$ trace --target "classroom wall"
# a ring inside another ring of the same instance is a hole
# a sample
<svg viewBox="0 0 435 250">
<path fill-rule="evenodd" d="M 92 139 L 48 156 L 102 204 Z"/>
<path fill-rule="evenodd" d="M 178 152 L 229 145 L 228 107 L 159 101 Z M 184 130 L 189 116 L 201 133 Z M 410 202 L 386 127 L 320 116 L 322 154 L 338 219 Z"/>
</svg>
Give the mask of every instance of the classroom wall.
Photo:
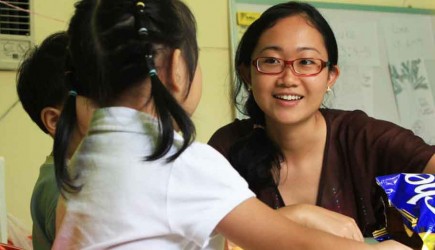
<svg viewBox="0 0 435 250">
<path fill-rule="evenodd" d="M 10 108 L 10 112 L 0 123 L 0 156 L 4 156 L 6 161 L 6 187 L 8 211 L 23 221 L 30 230 L 31 224 L 29 206 L 32 189 L 39 172 L 39 166 L 44 160 L 46 155 L 50 153 L 52 140 L 46 135 L 42 133 L 36 125 L 32 123 L 30 119 L 19 104 L 13 106 L 17 99 L 15 88 L 15 71 L 0 71 L 0 116 Z M 195 14 L 198 24 L 198 36 L 200 48 L 200 62 L 203 73 L 203 95 L 197 111 L 192 117 L 197 127 L 197 137 L 199 141 L 206 142 L 213 132 L 221 126 L 233 120 L 234 113 L 230 103 L 229 95 L 231 87 L 230 62 L 230 49 L 228 15 L 228 0 L 185 0 Z M 42 16 L 35 16 L 35 40 L 38 44 L 48 35 L 56 31 L 65 29 L 67 21 L 73 12 L 73 4 L 76 0 L 45 0 L 43 1 L 34 1 L 35 5 L 34 11 Z M 431 0 L 339 0 L 333 1 L 315 0 L 319 2 L 330 2 L 407 7 L 435 9 L 435 1 Z"/>
<path fill-rule="evenodd" d="M 35 182 L 39 173 L 39 167 L 44 161 L 46 155 L 50 153 L 52 140 L 40 130 L 30 119 L 22 108 L 20 103 L 14 106 L 13 105 L 18 99 L 15 87 L 15 83 L 16 71 L 0 71 L 0 116 L 4 114 L 7 110 L 11 108 L 10 112 L 0 122 L 0 156 L 5 157 L 6 175 L 6 199 L 8 212 L 22 220 L 29 230 L 31 227 L 30 209 L 29 211 L 31 193 Z M 48 35 L 56 31 L 65 30 L 68 18 L 72 15 L 74 0 L 45 0 L 43 1 L 33 1 L 35 12 L 46 17 L 36 15 L 34 19 L 34 26 L 35 42 L 38 44 Z"/>
</svg>

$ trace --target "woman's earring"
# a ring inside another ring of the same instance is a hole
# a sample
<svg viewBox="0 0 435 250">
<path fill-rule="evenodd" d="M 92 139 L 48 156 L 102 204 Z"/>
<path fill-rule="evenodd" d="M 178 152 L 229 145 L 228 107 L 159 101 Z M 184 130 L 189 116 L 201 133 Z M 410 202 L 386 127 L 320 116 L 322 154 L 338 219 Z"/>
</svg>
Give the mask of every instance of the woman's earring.
<svg viewBox="0 0 435 250">
<path fill-rule="evenodd" d="M 328 86 L 326 92 L 329 93 L 333 90 L 329 87 L 331 86 Z"/>
<path fill-rule="evenodd" d="M 250 85 L 249 85 L 247 89 L 249 93 L 252 89 Z"/>
</svg>

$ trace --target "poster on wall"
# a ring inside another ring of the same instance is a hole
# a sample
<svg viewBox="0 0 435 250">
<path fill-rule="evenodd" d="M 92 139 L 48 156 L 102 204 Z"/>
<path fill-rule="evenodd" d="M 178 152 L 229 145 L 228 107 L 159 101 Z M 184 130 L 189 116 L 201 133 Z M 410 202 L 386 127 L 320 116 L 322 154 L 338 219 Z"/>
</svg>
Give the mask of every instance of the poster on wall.
<svg viewBox="0 0 435 250">
<path fill-rule="evenodd" d="M 425 24 L 431 21 L 428 16 L 419 16 L 415 15 L 412 18 L 408 16 L 394 17 L 382 20 L 382 25 L 385 35 L 390 38 L 386 41 L 390 75 L 396 102 L 399 114 L 400 124 L 412 130 L 418 135 L 426 140 L 430 144 L 435 144 L 435 103 L 431 84 L 429 81 L 427 62 L 435 60 L 434 34 L 431 28 Z"/>
<path fill-rule="evenodd" d="M 374 73 L 376 68 L 380 67 L 381 63 L 379 43 L 377 35 L 378 31 L 377 23 L 373 21 L 360 22 L 350 21 L 343 23 L 341 18 L 336 18 L 334 12 L 330 10 L 323 10 L 322 13 L 328 21 L 334 32 L 337 41 L 339 58 L 340 75 L 333 89 L 333 93 L 325 97 L 325 106 L 330 108 L 354 110 L 356 109 L 363 110 L 370 116 L 374 116 Z"/>
</svg>

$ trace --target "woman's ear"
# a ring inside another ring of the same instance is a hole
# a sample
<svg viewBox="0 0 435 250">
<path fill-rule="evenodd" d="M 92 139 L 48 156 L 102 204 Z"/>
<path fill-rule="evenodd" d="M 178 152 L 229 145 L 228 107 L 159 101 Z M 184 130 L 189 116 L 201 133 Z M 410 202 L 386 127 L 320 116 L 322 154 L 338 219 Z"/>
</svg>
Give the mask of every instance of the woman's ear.
<svg viewBox="0 0 435 250">
<path fill-rule="evenodd" d="M 243 81 L 245 83 L 250 86 L 251 84 L 251 78 L 250 71 L 250 67 L 243 64 L 238 66 L 238 70 Z"/>
<path fill-rule="evenodd" d="M 332 88 L 338 78 L 340 74 L 340 70 L 338 66 L 336 64 L 331 70 L 330 68 L 328 75 L 328 79 L 327 86 L 330 88 Z"/>
<path fill-rule="evenodd" d="M 41 112 L 40 116 L 43 123 L 49 134 L 53 137 L 54 137 L 58 120 L 59 120 L 61 113 L 61 109 L 53 107 L 45 107 Z"/>
</svg>

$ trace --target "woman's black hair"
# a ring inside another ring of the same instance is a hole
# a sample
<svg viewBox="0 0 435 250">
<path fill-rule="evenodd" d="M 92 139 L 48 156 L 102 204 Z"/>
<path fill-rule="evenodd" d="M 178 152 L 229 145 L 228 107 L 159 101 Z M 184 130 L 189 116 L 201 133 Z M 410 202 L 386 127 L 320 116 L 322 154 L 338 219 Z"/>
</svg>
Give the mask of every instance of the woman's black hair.
<svg viewBox="0 0 435 250">
<path fill-rule="evenodd" d="M 85 60 L 99 67 L 92 67 L 96 71 L 88 73 L 93 75 L 91 83 L 83 78 L 90 98 L 100 107 L 111 106 L 121 93 L 130 88 L 141 84 L 149 76 L 151 80 L 151 94 L 157 114 L 160 120 L 159 127 L 161 134 L 153 153 L 145 157 L 146 160 L 155 160 L 164 157 L 173 145 L 174 137 L 174 121 L 181 132 L 184 140 L 177 152 L 167 157 L 166 161 L 173 161 L 191 144 L 195 136 L 195 128 L 189 116 L 174 98 L 157 76 L 154 60 L 159 48 L 170 49 L 180 49 L 187 65 L 189 80 L 189 90 L 196 70 L 198 58 L 198 47 L 196 37 L 196 23 L 193 15 L 187 6 L 179 0 L 82 0 L 76 7 L 76 12 L 70 24 L 69 31 L 74 31 L 77 39 L 72 34 L 70 47 L 74 66 L 79 75 L 86 75 Z M 64 121 L 58 125 L 59 131 L 56 145 L 59 150 L 55 151 L 56 176 L 61 187 L 69 191 L 79 191 L 80 187 L 74 186 L 73 181 L 77 176 L 69 176 L 66 165 L 66 155 L 69 138 L 74 128 L 75 120 L 75 109 L 65 109 Z M 79 27 L 83 28 L 82 32 L 91 33 L 91 40 L 85 34 L 85 39 L 78 37 L 79 31 Z M 90 48 L 94 48 L 92 53 L 81 54 Z M 73 25 L 73 19 L 78 22 Z M 85 25 L 84 20 L 90 21 Z M 81 22 L 77 21 L 81 15 Z"/>
<path fill-rule="evenodd" d="M 247 77 L 251 68 L 252 54 L 261 36 L 264 32 L 272 27 L 280 20 L 287 17 L 298 15 L 303 17 L 321 33 L 328 55 L 328 60 L 332 63 L 329 67 L 330 70 L 336 66 L 338 61 L 338 54 L 337 43 L 333 31 L 327 22 L 317 9 L 311 5 L 303 2 L 292 1 L 275 5 L 266 10 L 259 18 L 250 25 L 244 34 L 238 46 L 235 59 L 236 73 L 236 86 L 234 91 L 233 102 L 237 109 L 243 114 L 248 116 L 252 119 L 253 123 L 257 125 L 253 132 L 233 145 L 229 152 L 229 159 L 231 163 L 248 182 L 251 188 L 255 191 L 271 184 L 273 172 L 279 179 L 279 174 L 280 164 L 284 158 L 278 146 L 268 138 L 265 129 L 265 120 L 264 113 L 257 104 L 253 96 L 252 92 L 248 91 L 250 83 L 246 81 Z M 243 98 L 247 90 L 249 94 L 247 98 Z"/>
</svg>

